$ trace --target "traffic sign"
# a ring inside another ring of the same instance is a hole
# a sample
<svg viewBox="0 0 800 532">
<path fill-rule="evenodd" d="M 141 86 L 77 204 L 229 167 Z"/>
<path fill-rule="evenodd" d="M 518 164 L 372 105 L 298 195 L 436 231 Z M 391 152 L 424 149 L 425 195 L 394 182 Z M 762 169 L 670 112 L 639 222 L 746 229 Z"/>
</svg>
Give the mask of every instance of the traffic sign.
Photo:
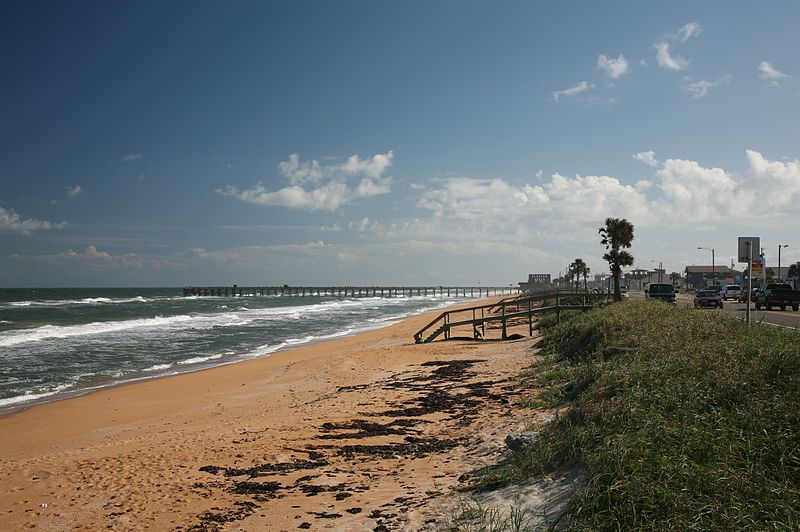
<svg viewBox="0 0 800 532">
<path fill-rule="evenodd" d="M 752 266 L 752 274 L 759 274 L 763 273 L 763 263 L 759 260 L 754 260 Z"/>
<path fill-rule="evenodd" d="M 755 267 L 755 262 L 760 253 L 760 237 L 738 237 L 738 257 L 740 263 L 748 263 L 751 249 L 754 259 L 754 265 Z M 746 244 L 750 242 L 750 247 Z"/>
</svg>

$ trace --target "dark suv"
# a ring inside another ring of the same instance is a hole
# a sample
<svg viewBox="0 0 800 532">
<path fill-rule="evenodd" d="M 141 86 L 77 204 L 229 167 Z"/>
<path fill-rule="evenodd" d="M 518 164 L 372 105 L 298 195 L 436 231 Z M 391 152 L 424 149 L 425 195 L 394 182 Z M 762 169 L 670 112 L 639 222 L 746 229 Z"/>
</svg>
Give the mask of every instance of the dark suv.
<svg viewBox="0 0 800 532">
<path fill-rule="evenodd" d="M 676 296 L 674 286 L 669 283 L 648 283 L 645 288 L 645 295 L 646 299 L 651 299 L 664 301 L 670 303 L 676 303 Z"/>
</svg>

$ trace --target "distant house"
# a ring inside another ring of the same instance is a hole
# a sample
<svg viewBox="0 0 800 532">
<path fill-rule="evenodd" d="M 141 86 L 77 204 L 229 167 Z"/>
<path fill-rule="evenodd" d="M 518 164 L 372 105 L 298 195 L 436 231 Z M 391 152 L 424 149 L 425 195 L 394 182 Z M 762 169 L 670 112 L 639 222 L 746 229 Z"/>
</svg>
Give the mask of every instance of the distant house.
<svg viewBox="0 0 800 532">
<path fill-rule="evenodd" d="M 528 274 L 528 280 L 517 284 L 519 284 L 520 291 L 525 292 L 531 292 L 550 288 L 551 284 L 551 274 Z"/>
<path fill-rule="evenodd" d="M 715 284 L 719 285 L 729 283 L 741 283 L 742 273 L 723 265 L 701 265 L 699 266 L 686 266 L 685 271 L 685 277 L 688 288 L 700 288 Z"/>
</svg>

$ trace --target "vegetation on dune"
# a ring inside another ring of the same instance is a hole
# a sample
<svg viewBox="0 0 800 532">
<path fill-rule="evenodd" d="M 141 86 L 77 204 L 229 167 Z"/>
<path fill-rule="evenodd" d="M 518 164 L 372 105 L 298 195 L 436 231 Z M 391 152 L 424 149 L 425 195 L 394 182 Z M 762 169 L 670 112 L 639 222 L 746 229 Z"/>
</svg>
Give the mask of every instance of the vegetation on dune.
<svg viewBox="0 0 800 532">
<path fill-rule="evenodd" d="M 528 453 L 515 453 L 504 465 L 484 472 L 476 485 L 489 487 L 550 471 L 563 466 L 580 465 L 587 474 L 587 486 L 576 493 L 568 520 L 575 529 L 800 529 L 800 342 L 796 333 L 760 327 L 748 327 L 733 317 L 645 301 L 620 303 L 577 316 L 545 329 L 542 356 L 526 378 L 544 391 L 539 404 L 551 403 L 554 390 L 568 409 L 543 428 L 538 445 Z"/>
</svg>

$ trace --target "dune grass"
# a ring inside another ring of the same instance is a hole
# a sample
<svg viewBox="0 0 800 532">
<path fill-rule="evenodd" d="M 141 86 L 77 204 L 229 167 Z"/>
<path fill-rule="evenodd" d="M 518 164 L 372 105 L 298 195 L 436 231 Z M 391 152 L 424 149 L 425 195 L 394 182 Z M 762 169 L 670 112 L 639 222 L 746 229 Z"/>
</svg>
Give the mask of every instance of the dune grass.
<svg viewBox="0 0 800 532">
<path fill-rule="evenodd" d="M 644 301 L 624 302 L 577 316 L 545 329 L 541 358 L 525 377 L 552 398 L 554 389 L 567 409 L 542 429 L 542 439 L 533 451 L 514 455 L 500 467 L 484 472 L 476 487 L 489 487 L 576 464 L 584 468 L 588 485 L 576 493 L 568 519 L 575 529 L 616 529 L 800 529 L 800 334 L 758 326 L 750 327 L 730 316 Z"/>
</svg>

